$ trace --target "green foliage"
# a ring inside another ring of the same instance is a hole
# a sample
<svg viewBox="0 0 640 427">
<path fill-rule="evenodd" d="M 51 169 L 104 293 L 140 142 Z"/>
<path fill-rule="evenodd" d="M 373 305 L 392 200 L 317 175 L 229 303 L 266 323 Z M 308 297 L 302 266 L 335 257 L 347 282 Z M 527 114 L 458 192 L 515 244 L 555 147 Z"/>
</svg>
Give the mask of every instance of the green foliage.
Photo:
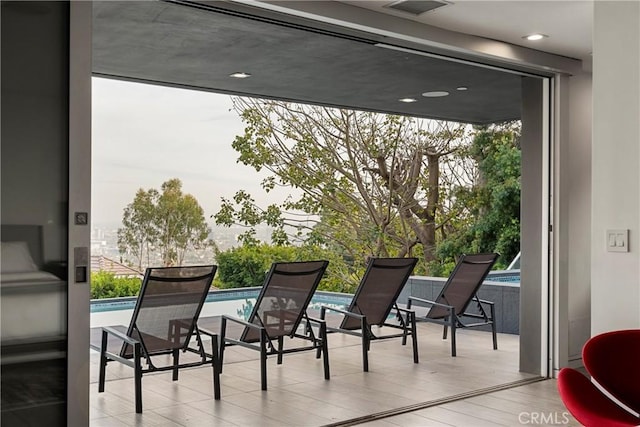
<svg viewBox="0 0 640 427">
<path fill-rule="evenodd" d="M 238 161 L 271 174 L 263 181 L 263 189 L 268 192 L 279 186 L 294 188 L 302 195 L 288 198 L 284 203 L 261 208 L 245 190 L 239 190 L 233 200 L 223 199 L 221 209 L 214 217 L 218 225 L 244 225 L 247 231 L 239 237 L 244 246 L 260 245 L 254 234 L 258 224 L 267 224 L 274 229 L 271 242 L 277 246 L 319 247 L 341 260 L 335 265 L 343 265 L 334 283 L 352 283 L 361 263 L 354 262 L 372 256 L 416 256 L 422 258 L 414 273 L 447 276 L 462 253 L 495 252 L 502 254 L 496 267 L 504 267 L 519 252 L 520 218 L 520 168 L 519 123 L 512 123 L 473 128 L 467 125 L 407 117 L 255 99 L 235 98 L 234 107 L 245 123 L 244 133 L 236 137 L 232 147 L 239 153 Z"/>
<path fill-rule="evenodd" d="M 248 229 L 237 238 L 241 244 L 254 245 L 261 243 L 255 237 L 255 227 L 261 224 L 264 224 L 273 228 L 271 239 L 274 244 L 279 245 L 285 245 L 289 243 L 289 239 L 287 234 L 284 230 L 284 221 L 281 214 L 281 208 L 277 205 L 270 205 L 264 210 L 257 206 L 251 195 L 244 190 L 239 190 L 234 196 L 233 201 L 221 197 L 221 205 L 220 209 L 213 217 L 218 225 L 223 225 L 228 227 L 236 223 L 240 218 L 240 222 Z"/>
<path fill-rule="evenodd" d="M 124 226 L 118 230 L 118 246 L 120 254 L 129 254 L 141 271 L 144 255 L 149 253 L 149 247 L 156 241 L 158 234 L 154 225 L 155 205 L 159 196 L 157 190 L 151 189 L 147 191 L 140 189 L 136 193 L 133 202 L 128 205 L 124 210 L 122 222 Z"/>
<path fill-rule="evenodd" d="M 233 248 L 216 253 L 216 259 L 218 267 L 217 274 L 220 287 L 225 288 L 235 288 L 257 286 L 261 285 L 272 262 L 285 261 L 290 261 L 295 256 L 291 248 L 279 246 L 255 245 L 248 245 Z"/>
<path fill-rule="evenodd" d="M 222 288 L 236 288 L 256 286 L 261 286 L 272 263 L 277 262 L 288 262 L 318 260 L 322 259 L 329 260 L 329 266 L 319 286 L 320 290 L 349 293 L 353 292 L 363 271 L 362 266 L 349 265 L 340 257 L 336 253 L 315 245 L 291 246 L 276 246 L 264 244 L 258 245 L 245 245 L 218 252 L 216 258 L 218 267 L 215 286 Z"/>
<path fill-rule="evenodd" d="M 210 230 L 206 222 L 203 210 L 193 195 L 182 193 L 182 182 L 178 179 L 172 179 L 163 183 L 160 192 L 154 189 L 144 190 L 139 188 L 133 201 L 125 208 L 123 216 L 123 227 L 118 230 L 118 245 L 120 253 L 130 262 L 134 262 L 141 270 L 145 259 L 148 266 L 152 250 L 160 258 L 165 266 L 182 265 L 186 252 L 192 248 L 198 248 L 209 243 L 207 241 Z"/>
<path fill-rule="evenodd" d="M 110 298 L 132 296 L 136 296 L 139 292 L 142 280 L 136 277 L 115 277 L 113 273 L 103 271 L 91 272 L 91 298 L 93 299 Z"/>
<path fill-rule="evenodd" d="M 255 228 L 258 224 L 266 224 L 274 228 L 272 243 L 278 245 L 314 243 L 335 251 L 346 259 L 364 259 L 369 256 L 404 256 L 418 254 L 426 261 L 433 259 L 436 245 L 436 231 L 442 219 L 448 219 L 450 204 L 443 198 L 441 188 L 448 180 L 469 175 L 469 170 L 450 162 L 465 145 L 470 127 L 462 124 L 424 120 L 410 117 L 243 98 L 234 98 L 234 107 L 245 124 L 244 133 L 236 137 L 232 145 L 238 153 L 238 161 L 259 170 L 267 170 L 271 175 L 263 181 L 263 188 L 267 193 L 277 186 L 296 188 L 301 195 L 265 209 L 255 204 L 254 198 L 243 190 L 238 191 L 233 200 L 223 199 L 221 209 L 214 215 L 217 225 L 243 225 L 248 230 L 239 237 L 242 244 L 256 245 Z"/>
<path fill-rule="evenodd" d="M 204 217 L 204 212 L 193 195 L 182 193 L 182 182 L 178 179 L 172 179 L 162 184 L 162 192 L 155 207 L 155 224 L 159 236 L 158 241 L 164 265 L 182 265 L 185 253 L 189 247 L 198 247 L 206 241 L 210 230 Z"/>
<path fill-rule="evenodd" d="M 495 268 L 505 268 L 520 250 L 520 173 L 521 153 L 519 143 L 519 128 L 509 125 L 477 128 L 475 137 L 468 153 L 478 164 L 479 176 L 475 186 L 468 188 L 459 188 L 454 192 L 459 212 L 466 212 L 466 222 L 452 223 L 438 247 L 439 270 L 447 275 L 459 255 L 464 253 L 497 252 L 501 255 Z"/>
<path fill-rule="evenodd" d="M 455 267 L 456 262 L 451 260 L 436 260 L 429 263 L 427 267 L 430 276 L 441 277 L 448 277 Z"/>
</svg>

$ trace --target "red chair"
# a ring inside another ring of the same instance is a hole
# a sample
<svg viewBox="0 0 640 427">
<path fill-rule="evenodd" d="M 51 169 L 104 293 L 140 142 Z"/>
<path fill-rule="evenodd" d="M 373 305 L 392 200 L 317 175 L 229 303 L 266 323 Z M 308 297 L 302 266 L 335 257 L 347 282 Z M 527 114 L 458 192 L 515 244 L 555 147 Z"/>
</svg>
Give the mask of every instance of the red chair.
<svg viewBox="0 0 640 427">
<path fill-rule="evenodd" d="M 592 337 L 583 348 L 583 362 L 588 372 L 597 383 L 620 402 L 635 412 L 640 414 L 640 329 L 632 329 L 608 332 Z"/>
<path fill-rule="evenodd" d="M 558 389 L 563 402 L 575 419 L 586 427 L 612 427 L 635 426 L 640 425 L 640 418 L 634 416 L 611 400 L 604 394 L 583 374 L 571 368 L 563 368 L 559 373 L 557 380 Z"/>
</svg>

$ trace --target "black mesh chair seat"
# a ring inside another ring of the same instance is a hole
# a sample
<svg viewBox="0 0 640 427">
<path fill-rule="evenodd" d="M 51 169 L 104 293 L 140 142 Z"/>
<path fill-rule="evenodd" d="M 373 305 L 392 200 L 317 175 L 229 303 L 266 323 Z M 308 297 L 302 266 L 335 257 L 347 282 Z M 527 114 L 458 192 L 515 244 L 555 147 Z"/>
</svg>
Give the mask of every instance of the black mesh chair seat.
<svg viewBox="0 0 640 427">
<path fill-rule="evenodd" d="M 412 311 L 400 308 L 396 301 L 412 272 L 417 262 L 417 258 L 371 258 L 368 263 L 367 268 L 350 304 L 346 310 L 340 310 L 333 307 L 325 306 L 321 308 L 320 318 L 324 320 L 329 312 L 340 314 L 342 318 L 338 327 L 328 327 L 329 332 L 341 332 L 360 337 L 362 342 L 363 371 L 368 371 L 368 354 L 371 340 L 395 338 L 401 338 L 404 346 L 409 335 L 412 339 L 414 363 L 418 363 L 418 354 L 415 315 Z M 397 333 L 375 335 L 371 326 L 401 331 Z M 394 323 L 389 320 L 390 314 L 394 315 Z"/>
<path fill-rule="evenodd" d="M 443 339 L 447 339 L 447 333 L 449 326 L 451 329 L 451 355 L 456 357 L 456 329 L 489 325 L 492 330 L 494 351 L 497 347 L 497 338 L 495 320 L 495 307 L 493 302 L 478 299 L 477 292 L 498 258 L 498 254 L 494 253 L 463 255 L 447 280 L 442 290 L 434 301 L 414 296 L 408 298 L 407 309 L 414 305 L 428 307 L 426 314 L 417 316 L 415 320 L 439 324 L 444 326 Z M 470 306 L 472 302 L 475 310 L 471 311 Z"/>
<path fill-rule="evenodd" d="M 308 317 L 306 310 L 328 265 L 328 261 L 290 262 L 273 263 L 247 321 L 232 316 L 224 315 L 219 318 L 204 318 L 200 320 L 200 325 L 213 325 L 220 321 L 220 369 L 222 373 L 225 346 L 237 345 L 260 352 L 261 376 L 261 390 L 267 390 L 266 360 L 269 355 L 277 355 L 277 363 L 282 364 L 283 354 L 309 350 L 318 350 L 318 356 L 323 355 L 325 380 L 330 378 L 326 334 L 326 322 Z M 301 339 L 309 342 L 309 345 L 284 349 L 284 337 Z M 238 325 L 242 326 L 239 336 L 234 335 L 230 336 L 229 332 L 236 329 Z"/>
<path fill-rule="evenodd" d="M 213 265 L 203 266 L 147 268 L 128 328 L 117 326 L 102 328 L 98 338 L 97 334 L 92 334 L 91 347 L 100 352 L 99 393 L 104 391 L 107 362 L 116 361 L 134 368 L 135 404 L 137 413 L 142 413 L 142 398 L 141 383 L 143 373 L 169 370 L 173 371 L 173 380 L 177 380 L 179 368 L 199 366 L 211 363 L 213 370 L 214 392 L 215 400 L 220 398 L 218 358 L 218 335 L 198 330 L 197 321 L 214 277 L 217 267 Z M 197 354 L 196 360 L 180 364 L 180 354 L 186 352 Z M 202 339 L 203 332 L 211 338 L 211 353 L 205 350 Z M 159 365 L 155 356 L 171 355 L 172 363 Z"/>
</svg>

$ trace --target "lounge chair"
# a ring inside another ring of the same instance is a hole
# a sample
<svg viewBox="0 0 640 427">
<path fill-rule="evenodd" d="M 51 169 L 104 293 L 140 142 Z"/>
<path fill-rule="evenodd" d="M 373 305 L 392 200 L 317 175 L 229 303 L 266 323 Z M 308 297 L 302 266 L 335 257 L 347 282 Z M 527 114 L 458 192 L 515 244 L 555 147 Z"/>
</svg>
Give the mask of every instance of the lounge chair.
<svg viewBox="0 0 640 427">
<path fill-rule="evenodd" d="M 328 261 L 289 262 L 273 263 L 266 277 L 259 295 L 247 320 L 227 315 L 217 317 L 201 318 L 200 327 L 212 330 L 219 324 L 220 330 L 220 371 L 222 371 L 225 350 L 227 346 L 237 345 L 260 352 L 261 382 L 261 390 L 267 390 L 267 356 L 277 355 L 277 363 L 282 364 L 284 354 L 310 350 L 316 350 L 323 355 L 324 377 L 327 381 L 330 377 L 325 322 L 311 318 L 306 314 L 307 307 L 328 265 Z M 284 337 L 296 338 L 311 342 L 307 345 L 284 349 Z M 239 333 L 231 335 L 235 330 Z"/>
<path fill-rule="evenodd" d="M 173 371 L 173 380 L 178 380 L 178 369 L 209 364 L 213 367 L 214 399 L 220 399 L 218 360 L 218 336 L 207 332 L 211 339 L 211 354 L 205 351 L 200 331 L 197 326 L 197 321 L 217 268 L 215 265 L 203 266 L 147 268 L 129 326 L 103 327 L 99 336 L 92 340 L 91 347 L 100 352 L 99 392 L 104 392 L 106 368 L 108 362 L 117 361 L 134 368 L 135 407 L 137 413 L 142 413 L 142 374 L 169 370 Z M 180 363 L 180 352 L 195 353 L 198 357 L 186 363 Z M 156 366 L 153 360 L 157 360 L 159 356 L 165 358 L 162 365 Z M 166 354 L 172 356 L 171 364 L 166 364 Z M 143 368 L 143 358 L 147 366 Z"/>
<path fill-rule="evenodd" d="M 408 297 L 407 309 L 411 309 L 414 305 L 430 307 L 425 315 L 417 315 L 416 320 L 444 325 L 443 339 L 447 339 L 447 333 L 449 326 L 451 329 L 451 355 L 456 357 L 456 329 L 460 328 L 490 325 L 492 330 L 494 350 L 497 350 L 497 338 L 495 320 L 495 308 L 493 302 L 481 300 L 477 297 L 477 292 L 497 259 L 498 254 L 494 253 L 463 255 L 449 277 L 437 298 L 433 301 L 413 296 Z M 474 311 L 468 311 L 471 301 L 476 302 Z M 464 319 L 474 319 L 475 323 L 465 323 Z"/>
<path fill-rule="evenodd" d="M 367 268 L 350 304 L 346 310 L 325 306 L 321 307 L 320 319 L 325 319 L 327 311 L 338 313 L 342 319 L 338 327 L 328 327 L 329 332 L 339 332 L 360 337 L 362 341 L 363 372 L 369 371 L 368 356 L 371 341 L 376 340 L 394 338 L 402 338 L 402 345 L 406 344 L 407 335 L 412 337 L 414 363 L 418 363 L 418 354 L 415 315 L 413 311 L 399 308 L 396 301 L 417 262 L 417 258 L 371 258 L 368 263 Z M 372 329 L 374 325 L 380 328 L 385 327 L 402 331 L 395 334 L 376 335 Z M 388 316 L 393 312 L 396 320 L 392 323 Z"/>
</svg>

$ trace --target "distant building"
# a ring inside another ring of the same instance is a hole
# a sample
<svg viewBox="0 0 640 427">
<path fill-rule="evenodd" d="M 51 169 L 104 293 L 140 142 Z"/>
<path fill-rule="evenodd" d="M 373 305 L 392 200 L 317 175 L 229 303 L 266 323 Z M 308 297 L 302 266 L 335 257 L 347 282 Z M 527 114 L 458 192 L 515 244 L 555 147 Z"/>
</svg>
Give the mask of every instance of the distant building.
<svg viewBox="0 0 640 427">
<path fill-rule="evenodd" d="M 141 278 L 145 275 L 143 273 L 135 269 L 125 265 L 119 262 L 106 257 L 102 255 L 91 256 L 91 271 L 95 272 L 100 271 L 105 271 L 114 274 L 115 277 L 137 277 Z"/>
</svg>

